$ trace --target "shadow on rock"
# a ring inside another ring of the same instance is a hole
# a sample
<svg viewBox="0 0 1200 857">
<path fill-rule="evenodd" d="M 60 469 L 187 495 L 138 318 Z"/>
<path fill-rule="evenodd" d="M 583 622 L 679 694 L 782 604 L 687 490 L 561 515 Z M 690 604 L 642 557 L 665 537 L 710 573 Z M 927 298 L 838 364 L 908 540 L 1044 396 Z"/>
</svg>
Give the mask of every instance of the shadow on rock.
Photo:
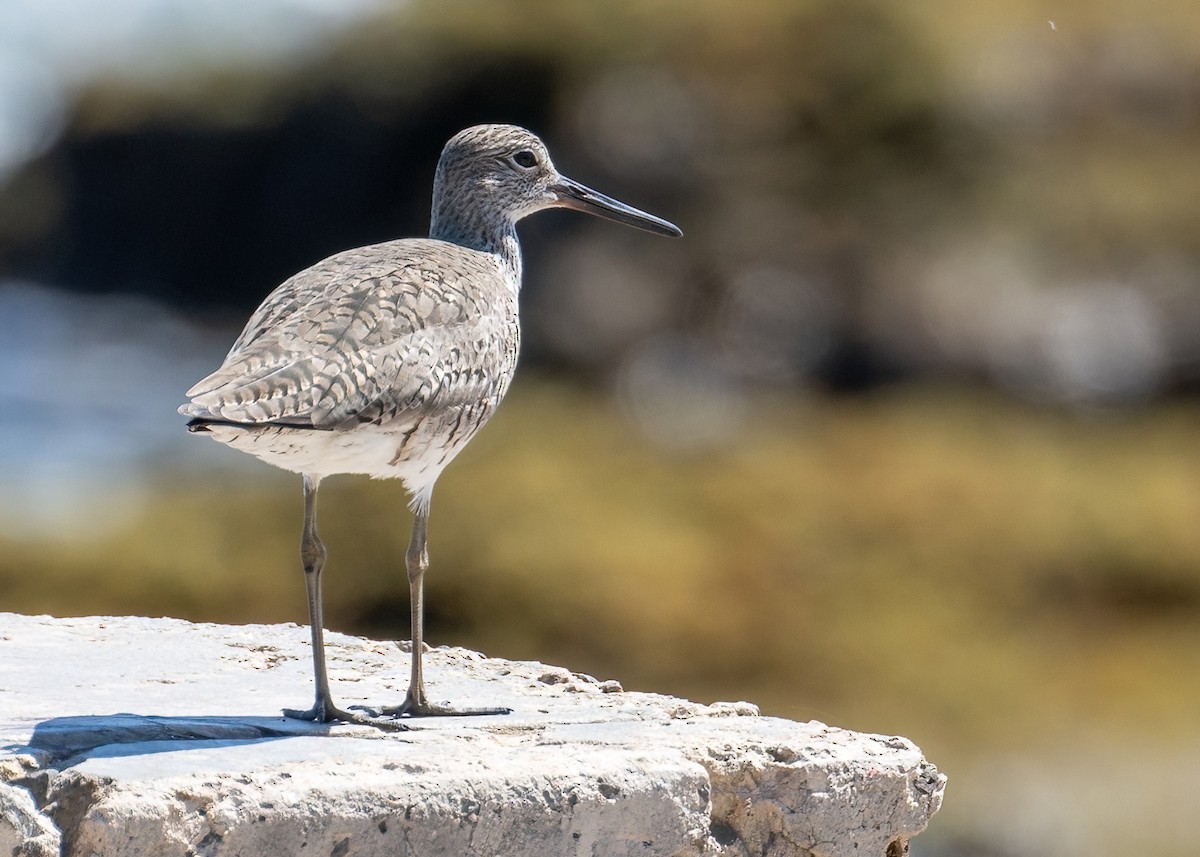
<svg viewBox="0 0 1200 857">
<path fill-rule="evenodd" d="M 55 762 L 66 762 L 65 768 L 82 755 L 123 756 L 180 750 L 198 741 L 209 742 L 209 747 L 276 739 L 299 735 L 317 735 L 329 733 L 329 724 L 317 724 L 278 717 L 248 716 L 161 716 L 118 713 L 109 715 L 67 716 L 48 719 L 35 725 L 29 747 L 49 754 Z"/>
</svg>

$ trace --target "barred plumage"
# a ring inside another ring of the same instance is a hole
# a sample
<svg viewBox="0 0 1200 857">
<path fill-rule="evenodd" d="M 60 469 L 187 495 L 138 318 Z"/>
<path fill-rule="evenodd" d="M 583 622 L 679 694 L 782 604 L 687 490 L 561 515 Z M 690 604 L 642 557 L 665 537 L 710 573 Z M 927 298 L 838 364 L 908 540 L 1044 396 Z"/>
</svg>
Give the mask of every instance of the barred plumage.
<svg viewBox="0 0 1200 857">
<path fill-rule="evenodd" d="M 422 579 L 427 562 L 425 539 L 431 493 L 441 471 L 487 421 L 507 391 L 515 369 L 520 341 L 518 310 L 521 267 L 516 221 L 547 207 L 571 207 L 664 235 L 681 235 L 674 225 L 604 196 L 558 174 L 539 138 L 516 126 L 486 125 L 466 129 L 448 142 L 437 165 L 430 238 L 392 241 L 337 253 L 281 283 L 252 316 L 219 369 L 193 386 L 180 412 L 192 418 L 188 427 L 304 477 L 306 504 L 302 551 L 308 588 L 317 693 L 313 709 L 287 715 L 322 721 L 347 720 L 395 729 L 394 721 L 339 710 L 331 700 L 324 663 L 319 579 L 326 553 L 315 529 L 315 500 L 321 478 L 340 472 L 401 479 L 412 497 L 414 532 L 407 559 L 412 596 L 412 681 L 404 704 L 380 711 L 392 715 L 496 713 L 489 709 L 453 710 L 427 702 L 420 665 Z"/>
<path fill-rule="evenodd" d="M 256 312 L 219 369 L 187 391 L 193 401 L 180 409 L 216 438 L 281 467 L 320 478 L 337 472 L 402 478 L 418 504 L 426 505 L 439 469 L 462 448 L 502 398 L 515 368 L 520 337 L 517 310 L 517 287 L 492 254 L 433 239 L 411 239 L 364 247 L 332 256 L 283 283 Z M 472 416 L 469 432 L 462 429 L 463 414 Z M 441 269 L 425 264 L 431 259 L 442 260 Z"/>
</svg>

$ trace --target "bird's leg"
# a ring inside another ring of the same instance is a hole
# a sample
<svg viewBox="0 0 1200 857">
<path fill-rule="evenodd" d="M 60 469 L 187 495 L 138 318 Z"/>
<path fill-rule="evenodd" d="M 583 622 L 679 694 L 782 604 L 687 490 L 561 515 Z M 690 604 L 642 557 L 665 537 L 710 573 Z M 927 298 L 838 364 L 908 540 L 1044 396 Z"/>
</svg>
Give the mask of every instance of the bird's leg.
<svg viewBox="0 0 1200 857">
<path fill-rule="evenodd" d="M 410 682 L 403 708 L 409 713 L 415 714 L 429 707 L 423 680 L 422 657 L 424 647 L 423 622 L 423 579 L 429 565 L 427 545 L 428 507 L 417 509 L 414 515 L 412 536 L 406 554 L 406 568 L 410 587 L 411 665 Z"/>
<path fill-rule="evenodd" d="M 406 562 L 411 601 L 411 672 L 409 688 L 404 702 L 398 706 L 391 706 L 376 710 L 368 709 L 373 714 L 380 714 L 394 716 L 462 716 L 507 714 L 512 712 L 506 707 L 486 708 L 455 708 L 445 705 L 430 703 L 426 694 L 422 673 L 423 633 L 423 578 L 430 564 L 426 544 L 429 513 L 427 503 L 418 504 L 414 514 L 412 537 L 406 555 Z"/>
<path fill-rule="evenodd" d="M 321 575 L 327 552 L 316 531 L 316 497 L 320 479 L 305 474 L 303 478 L 305 497 L 304 528 L 301 543 L 301 556 L 304 570 L 309 612 L 316 695 L 313 707 L 305 711 L 284 708 L 284 717 L 325 723 L 341 721 L 373 726 L 390 730 L 402 730 L 407 728 L 390 720 L 381 720 L 339 709 L 332 700 L 327 673 L 323 636 L 323 612 L 321 588 Z"/>
</svg>

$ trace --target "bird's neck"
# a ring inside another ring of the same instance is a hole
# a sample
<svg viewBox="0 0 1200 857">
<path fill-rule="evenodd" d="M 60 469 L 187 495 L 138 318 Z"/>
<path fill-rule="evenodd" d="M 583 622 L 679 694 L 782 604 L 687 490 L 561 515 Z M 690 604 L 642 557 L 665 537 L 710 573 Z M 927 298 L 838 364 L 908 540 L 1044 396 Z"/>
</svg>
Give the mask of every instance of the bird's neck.
<svg viewBox="0 0 1200 857">
<path fill-rule="evenodd" d="M 510 275 L 514 284 L 519 288 L 522 274 L 522 260 L 520 247 L 514 223 L 506 216 L 485 217 L 480 214 L 481 209 L 459 206 L 455 207 L 440 205 L 435 201 L 430 229 L 430 237 L 497 256 L 501 265 Z"/>
</svg>

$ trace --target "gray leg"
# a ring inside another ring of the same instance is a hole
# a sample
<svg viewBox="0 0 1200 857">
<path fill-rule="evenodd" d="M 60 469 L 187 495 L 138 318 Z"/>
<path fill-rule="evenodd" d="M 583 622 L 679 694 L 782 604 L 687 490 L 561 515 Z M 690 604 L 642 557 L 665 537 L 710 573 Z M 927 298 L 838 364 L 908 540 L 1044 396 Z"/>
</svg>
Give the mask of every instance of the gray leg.
<svg viewBox="0 0 1200 857">
<path fill-rule="evenodd" d="M 393 721 L 382 721 L 360 714 L 343 711 L 334 704 L 330 690 L 326 666 L 323 636 L 323 613 L 321 589 L 321 575 L 327 552 L 316 531 L 316 499 L 320 479 L 307 474 L 303 476 L 305 499 L 304 525 L 301 543 L 301 555 L 305 576 L 310 622 L 316 696 L 313 707 L 305 711 L 284 709 L 284 717 L 325 723 L 343 721 L 375 726 L 379 728 L 399 731 L 408 728 Z"/>
<path fill-rule="evenodd" d="M 394 716 L 459 716 L 509 714 L 511 710 L 503 707 L 458 709 L 443 705 L 432 704 L 428 701 L 423 680 L 422 657 L 424 647 L 423 632 L 423 578 L 429 566 L 429 560 L 426 543 L 429 514 L 427 505 L 417 509 L 414 514 L 412 538 L 406 554 L 407 573 L 410 586 L 412 647 L 410 685 L 404 702 L 398 706 L 390 706 L 370 713 Z"/>
<path fill-rule="evenodd" d="M 406 556 L 406 566 L 410 589 L 411 655 L 410 685 L 402 708 L 412 715 L 430 708 L 423 683 L 422 656 L 424 647 L 423 622 L 423 580 L 429 564 L 426 542 L 429 510 L 425 507 L 414 512 L 413 530 Z"/>
</svg>

